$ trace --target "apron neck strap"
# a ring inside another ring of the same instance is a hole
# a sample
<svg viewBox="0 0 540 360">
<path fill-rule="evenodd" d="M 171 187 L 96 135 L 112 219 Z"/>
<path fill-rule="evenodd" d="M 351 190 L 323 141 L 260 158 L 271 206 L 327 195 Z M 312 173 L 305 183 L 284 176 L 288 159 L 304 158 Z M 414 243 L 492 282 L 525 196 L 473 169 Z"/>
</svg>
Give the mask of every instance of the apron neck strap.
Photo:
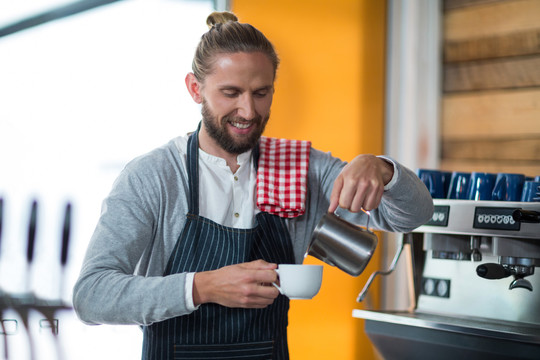
<svg viewBox="0 0 540 360">
<path fill-rule="evenodd" d="M 199 188 L 199 183 L 198 162 L 199 154 L 198 150 L 199 146 L 198 136 L 201 126 L 201 121 L 198 126 L 196 131 L 189 136 L 187 148 L 187 168 L 189 187 L 189 212 L 198 215 L 199 213 L 199 204 L 198 200 Z"/>
</svg>

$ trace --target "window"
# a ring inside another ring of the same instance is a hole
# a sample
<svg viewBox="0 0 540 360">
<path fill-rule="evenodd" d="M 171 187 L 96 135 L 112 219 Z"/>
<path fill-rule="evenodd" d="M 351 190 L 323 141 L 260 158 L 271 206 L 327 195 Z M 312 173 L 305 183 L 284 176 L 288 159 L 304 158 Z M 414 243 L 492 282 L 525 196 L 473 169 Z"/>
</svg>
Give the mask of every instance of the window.
<svg viewBox="0 0 540 360">
<path fill-rule="evenodd" d="M 195 128 L 200 119 L 200 108 L 192 100 L 185 87 L 184 76 L 190 71 L 193 54 L 200 37 L 207 29 L 204 21 L 213 8 L 213 1 L 147 0 L 129 0 L 116 2 L 0 38 L 0 197 L 4 197 L 4 217 L 0 257 L 0 288 L 12 294 L 31 290 L 43 298 L 71 301 L 71 290 L 80 269 L 85 250 L 99 216 L 101 203 L 119 172 L 129 160 Z M 142 333 L 139 328 L 110 326 L 88 327 L 79 322 L 72 311 L 59 314 L 58 334 L 64 358 L 91 359 L 140 358 Z M 45 335 L 39 323 L 42 316 L 34 312 L 30 318 L 30 328 L 40 358 L 58 359 L 52 338 Z M 69 201 L 73 206 L 70 255 L 66 269 L 60 269 L 60 233 L 64 208 Z M 27 233 L 31 201 L 38 200 L 38 215 L 35 260 L 27 272 L 25 257 Z M 31 358 L 25 329 L 19 321 L 18 333 L 8 339 L 10 358 Z M 18 319 L 18 315 L 11 310 L 2 317 Z"/>
</svg>

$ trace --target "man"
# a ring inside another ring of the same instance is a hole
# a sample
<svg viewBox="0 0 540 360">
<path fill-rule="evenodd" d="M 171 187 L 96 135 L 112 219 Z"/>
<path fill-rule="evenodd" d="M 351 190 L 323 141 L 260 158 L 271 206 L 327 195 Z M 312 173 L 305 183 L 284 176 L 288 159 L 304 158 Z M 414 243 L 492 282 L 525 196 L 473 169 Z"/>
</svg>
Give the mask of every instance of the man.
<svg viewBox="0 0 540 360">
<path fill-rule="evenodd" d="M 286 324 L 289 300 L 270 284 L 278 280 L 274 269 L 281 263 L 301 263 L 318 220 L 328 211 L 334 212 L 338 207 L 349 210 L 354 221 L 361 221 L 364 215 L 360 209 L 371 210 L 372 222 L 378 229 L 401 232 L 408 231 L 426 222 L 433 212 L 432 200 L 426 188 L 411 171 L 388 159 L 367 155 L 360 155 L 347 164 L 327 154 L 306 146 L 299 163 L 308 169 L 305 174 L 284 173 L 305 186 L 305 195 L 299 209 L 272 212 L 264 211 L 258 191 L 268 179 L 261 177 L 267 156 L 274 156 L 273 150 L 264 146 L 270 139 L 261 137 L 270 114 L 278 58 L 271 43 L 253 26 L 239 23 L 232 13 L 212 13 L 208 19 L 210 29 L 201 39 L 193 61 L 193 72 L 186 76 L 187 89 L 196 103 L 202 104 L 203 119 L 197 131 L 189 136 L 175 138 L 166 145 L 132 161 L 120 175 L 104 204 L 102 214 L 91 241 L 74 294 L 74 308 L 85 323 L 136 324 L 144 326 L 143 359 L 181 359 L 195 356 L 200 359 L 229 358 L 288 359 Z M 288 156 L 286 164 L 297 160 Z M 290 188 L 279 190 L 290 195 Z"/>
</svg>

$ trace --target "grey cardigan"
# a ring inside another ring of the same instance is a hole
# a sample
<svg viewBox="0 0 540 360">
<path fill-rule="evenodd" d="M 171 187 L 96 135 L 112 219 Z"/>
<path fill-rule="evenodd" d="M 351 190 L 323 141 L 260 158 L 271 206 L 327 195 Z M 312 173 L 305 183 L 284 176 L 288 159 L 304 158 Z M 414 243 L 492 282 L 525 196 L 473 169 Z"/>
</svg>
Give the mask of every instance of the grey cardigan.
<svg viewBox="0 0 540 360">
<path fill-rule="evenodd" d="M 188 210 L 188 201 L 186 195 L 189 190 L 186 168 L 186 148 L 174 139 L 165 145 L 128 163 L 115 182 L 109 196 L 104 200 L 101 215 L 89 245 L 79 277 L 74 287 L 73 302 L 75 310 L 82 321 L 89 324 L 130 324 L 147 325 L 173 317 L 189 314 L 184 298 L 185 273 L 162 276 L 172 250 L 183 228 Z M 370 226 L 384 231 L 407 232 L 425 223 L 433 214 L 433 202 L 427 189 L 412 171 L 394 162 L 397 181 L 385 191 L 381 203 L 377 209 L 371 212 Z M 320 219 L 327 211 L 333 183 L 346 163 L 326 153 L 311 148 L 308 176 L 308 193 L 305 215 L 285 220 L 293 243 L 296 262 L 301 263 L 308 246 L 312 232 Z M 363 213 L 353 214 L 343 211 L 348 219 L 361 225 L 367 222 Z"/>
</svg>

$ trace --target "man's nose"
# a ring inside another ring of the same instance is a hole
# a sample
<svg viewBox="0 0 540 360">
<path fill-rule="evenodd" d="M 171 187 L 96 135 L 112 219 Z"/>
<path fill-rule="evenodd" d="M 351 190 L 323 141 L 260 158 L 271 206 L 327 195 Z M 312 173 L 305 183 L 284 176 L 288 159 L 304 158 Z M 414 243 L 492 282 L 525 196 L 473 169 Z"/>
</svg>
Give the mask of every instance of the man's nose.
<svg viewBox="0 0 540 360">
<path fill-rule="evenodd" d="M 238 116 L 239 116 L 247 120 L 250 120 L 256 117 L 256 113 L 254 99 L 252 98 L 254 97 L 249 94 L 243 94 L 239 99 L 238 107 L 237 112 Z"/>
</svg>

